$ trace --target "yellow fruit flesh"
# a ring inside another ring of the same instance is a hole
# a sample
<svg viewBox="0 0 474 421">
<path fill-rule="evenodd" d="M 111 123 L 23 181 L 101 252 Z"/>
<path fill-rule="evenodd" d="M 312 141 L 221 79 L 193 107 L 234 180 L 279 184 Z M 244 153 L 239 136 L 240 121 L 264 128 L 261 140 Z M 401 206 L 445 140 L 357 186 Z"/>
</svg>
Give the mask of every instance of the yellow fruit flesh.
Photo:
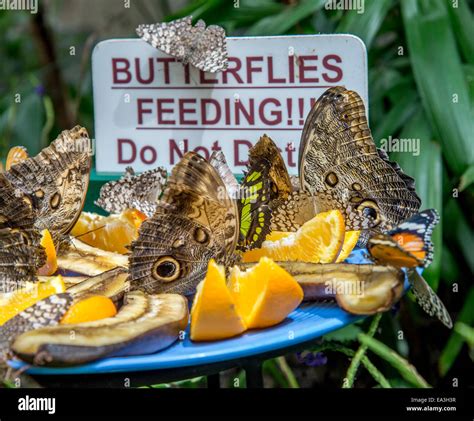
<svg viewBox="0 0 474 421">
<path fill-rule="evenodd" d="M 92 296 L 79 301 L 71 306 L 61 320 L 60 324 L 71 324 L 84 323 L 115 316 L 117 312 L 115 305 L 110 298 L 98 295 L 96 296 Z"/>
<path fill-rule="evenodd" d="M 28 308 L 37 302 L 51 295 L 64 292 L 65 290 L 65 285 L 62 276 L 58 275 L 49 279 L 46 281 L 40 281 L 34 284 L 31 284 L 24 288 L 10 294 L 2 299 L 2 305 L 0 308 L 0 326 L 19 313 Z"/>
<path fill-rule="evenodd" d="M 38 269 L 38 275 L 43 276 L 48 276 L 52 275 L 57 271 L 58 267 L 56 251 L 54 243 L 51 235 L 49 231 L 46 229 L 42 231 L 42 236 L 40 244 L 44 247 L 46 255 L 46 263 L 42 267 Z"/>
<path fill-rule="evenodd" d="M 208 270 L 205 278 L 198 286 L 191 312 L 191 324 L 190 335 L 192 340 L 197 341 L 208 341 L 228 338 L 239 334 L 245 331 L 246 327 L 242 319 L 236 311 L 236 307 L 228 290 L 226 284 L 224 267 L 217 265 L 212 258 L 208 266 Z"/>
<path fill-rule="evenodd" d="M 229 289 L 236 304 L 238 312 L 243 318 L 248 328 L 262 328 L 272 326 L 281 322 L 300 304 L 303 298 L 303 290 L 292 276 L 272 260 L 263 256 L 257 264 L 243 273 L 237 266 L 232 269 L 229 281 Z"/>
<path fill-rule="evenodd" d="M 76 224 L 72 229 L 71 234 L 90 246 L 96 247 L 105 250 L 124 254 L 128 252 L 127 246 L 138 237 L 138 229 L 141 223 L 145 218 L 143 214 L 135 210 L 129 209 L 117 215 L 104 216 L 92 213 L 82 212 L 80 217 Z"/>
<path fill-rule="evenodd" d="M 253 262 L 257 261 L 264 256 L 271 258 L 276 261 L 297 261 L 317 263 L 331 263 L 335 261 L 341 250 L 344 241 L 345 231 L 344 216 L 337 210 L 317 214 L 314 218 L 307 222 L 297 231 L 288 235 L 280 234 L 275 235 L 273 238 L 279 238 L 274 241 L 264 241 L 261 248 L 248 251 L 243 254 L 243 262 Z"/>
<path fill-rule="evenodd" d="M 346 231 L 342 248 L 336 260 L 336 264 L 344 261 L 349 256 L 356 245 L 360 236 L 360 231 Z"/>
</svg>

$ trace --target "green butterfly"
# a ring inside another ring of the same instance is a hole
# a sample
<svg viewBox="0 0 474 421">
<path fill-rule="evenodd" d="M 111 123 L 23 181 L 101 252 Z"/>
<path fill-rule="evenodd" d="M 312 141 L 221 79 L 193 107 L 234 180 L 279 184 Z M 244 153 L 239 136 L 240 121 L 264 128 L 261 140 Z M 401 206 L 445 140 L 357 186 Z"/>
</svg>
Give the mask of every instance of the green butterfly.
<svg viewBox="0 0 474 421">
<path fill-rule="evenodd" d="M 250 167 L 245 175 L 240 188 L 240 197 L 238 201 L 238 208 L 240 219 L 240 227 L 238 245 L 238 249 L 242 251 L 254 248 L 260 247 L 262 243 L 270 232 L 270 228 L 271 210 L 268 204 L 270 200 L 270 184 L 268 178 L 268 170 L 269 166 L 266 161 L 260 161 L 255 165 Z"/>
</svg>

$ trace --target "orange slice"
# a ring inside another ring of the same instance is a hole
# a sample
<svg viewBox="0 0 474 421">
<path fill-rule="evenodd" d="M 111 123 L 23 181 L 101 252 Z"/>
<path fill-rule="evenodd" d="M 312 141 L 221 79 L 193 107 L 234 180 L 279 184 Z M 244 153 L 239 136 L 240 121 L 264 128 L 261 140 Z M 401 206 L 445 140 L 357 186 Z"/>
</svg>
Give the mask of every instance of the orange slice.
<svg viewBox="0 0 474 421">
<path fill-rule="evenodd" d="M 12 166 L 17 164 L 29 158 L 28 152 L 27 151 L 25 147 L 21 146 L 15 146 L 9 149 L 6 161 L 6 168 L 7 172 Z"/>
<path fill-rule="evenodd" d="M 321 213 L 305 223 L 299 230 L 288 235 L 276 234 L 281 236 L 274 241 L 264 241 L 261 248 L 248 251 L 243 254 L 243 262 L 256 262 L 263 256 L 268 257 L 276 261 L 299 261 L 317 263 L 331 263 L 335 261 L 341 250 L 344 241 L 345 231 L 345 227 L 344 218 L 340 211 L 336 210 Z"/>
<path fill-rule="evenodd" d="M 208 269 L 205 279 L 198 285 L 191 312 L 191 321 L 190 336 L 193 341 L 207 341 L 228 338 L 239 334 L 245 331 L 246 327 L 242 319 L 238 313 L 231 295 L 226 285 L 225 271 L 223 266 L 217 265 L 212 258 L 208 265 Z"/>
<path fill-rule="evenodd" d="M 24 288 L 9 294 L 2 301 L 2 305 L 0 308 L 0 325 L 1 325 L 19 313 L 28 308 L 37 302 L 51 295 L 64 292 L 66 290 L 64 281 L 61 275 L 59 275 L 49 279 L 46 281 L 40 281 L 33 284 L 33 283 Z"/>
<path fill-rule="evenodd" d="M 56 272 L 58 268 L 57 257 L 55 246 L 52 237 L 50 233 L 46 228 L 41 232 L 42 236 L 40 244 L 44 247 L 46 255 L 46 263 L 42 267 L 38 269 L 38 275 L 43 276 L 48 276 L 52 275 Z"/>
<path fill-rule="evenodd" d="M 358 241 L 360 236 L 360 231 L 358 230 L 354 230 L 356 231 L 346 231 L 345 233 L 344 242 L 341 251 L 338 256 L 335 263 L 339 263 L 344 261 L 349 256 L 356 245 Z"/>
<path fill-rule="evenodd" d="M 258 264 L 242 272 L 236 265 L 231 271 L 229 283 L 229 289 L 236 304 L 238 312 L 243 318 L 248 328 L 263 328 L 277 324 L 284 320 L 303 300 L 303 290 L 292 276 L 271 259 L 262 256 Z"/>
<path fill-rule="evenodd" d="M 71 234 L 90 246 L 96 247 L 108 251 L 116 252 L 124 254 L 128 252 L 127 246 L 138 237 L 138 230 L 141 224 L 147 217 L 136 209 L 128 209 L 120 214 L 113 214 L 109 216 L 104 216 L 92 213 L 82 212 L 77 222 L 73 228 Z"/>
<path fill-rule="evenodd" d="M 61 320 L 60 324 L 73 324 L 89 322 L 115 316 L 117 312 L 116 308 L 111 299 L 105 296 L 96 295 L 98 296 L 92 296 L 79 301 L 71 306 Z"/>
<path fill-rule="evenodd" d="M 269 241 L 277 241 L 283 238 L 287 237 L 292 234 L 292 232 L 278 231 L 272 231 L 266 236 L 266 240 Z"/>
</svg>

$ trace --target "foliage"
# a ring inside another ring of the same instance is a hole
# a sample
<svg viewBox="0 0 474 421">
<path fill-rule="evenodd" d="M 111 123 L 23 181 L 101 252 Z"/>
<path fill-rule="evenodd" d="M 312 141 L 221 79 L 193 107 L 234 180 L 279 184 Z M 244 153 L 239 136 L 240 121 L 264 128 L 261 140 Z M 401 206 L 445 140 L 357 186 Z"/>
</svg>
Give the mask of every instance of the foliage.
<svg viewBox="0 0 474 421">
<path fill-rule="evenodd" d="M 398 316 L 387 314 L 369 335 L 361 333 L 359 325 L 349 338 L 327 338 L 319 348 L 327 350 L 331 358 L 340 353 L 353 358 L 349 367 L 352 380 L 367 385 L 377 384 L 385 386 L 407 383 L 419 386 L 444 384 L 447 375 L 455 376 L 471 363 L 468 344 L 472 349 L 472 330 L 474 301 L 472 283 L 474 237 L 473 233 L 474 175 L 473 121 L 474 111 L 474 37 L 473 2 L 468 0 L 366 0 L 364 14 L 356 11 L 326 10 L 324 0 L 191 0 L 183 9 L 168 16 L 170 20 L 190 14 L 211 24 L 221 24 L 229 35 L 262 35 L 336 33 L 357 34 L 368 46 L 370 124 L 376 143 L 389 137 L 403 139 L 419 139 L 421 147 L 419 156 L 405 151 L 390 154 L 407 173 L 415 177 L 423 208 L 434 207 L 440 212 L 442 224 L 434 231 L 435 260 L 425 274 L 428 281 L 438 292 L 457 324 L 451 333 L 438 322 L 431 319 L 405 298 Z M 56 117 L 58 110 L 51 101 L 50 92 L 43 92 L 44 76 L 48 69 L 43 66 L 28 31 L 30 17 L 28 13 L 0 13 L 1 55 L 0 80 L 0 149 L 4 155 L 12 144 L 23 144 L 34 154 L 60 125 Z M 67 94 L 77 106 L 77 122 L 92 126 L 93 116 L 89 64 L 80 72 L 82 62 L 87 62 L 91 50 L 84 49 L 85 60 L 80 54 L 72 58 L 63 53 L 69 45 L 83 45 L 88 34 L 62 33 L 56 34 L 59 67 L 66 81 Z M 289 372 L 300 368 L 280 359 L 267 362 L 264 370 L 282 386 L 297 386 L 299 380 Z M 355 377 L 360 362 L 372 376 Z M 405 353 L 403 357 L 394 355 L 386 345 Z M 22 95 L 22 107 L 18 106 L 13 96 L 18 93 Z M 414 365 L 406 366 L 404 356 Z"/>
</svg>

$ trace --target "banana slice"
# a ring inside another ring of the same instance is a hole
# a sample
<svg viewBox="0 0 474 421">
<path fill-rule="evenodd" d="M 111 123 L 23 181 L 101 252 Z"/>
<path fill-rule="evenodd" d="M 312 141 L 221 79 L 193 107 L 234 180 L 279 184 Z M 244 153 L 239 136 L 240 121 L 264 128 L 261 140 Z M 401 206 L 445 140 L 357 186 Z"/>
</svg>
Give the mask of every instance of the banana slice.
<svg viewBox="0 0 474 421">
<path fill-rule="evenodd" d="M 58 366 L 65 366 L 81 364 L 105 357 L 150 354 L 167 347 L 177 340 L 180 331 L 185 329 L 188 322 L 188 307 L 186 297 L 176 294 L 166 294 L 148 295 L 140 291 L 134 291 L 127 294 L 125 298 L 126 302 L 119 311 L 116 316 L 92 322 L 43 328 L 27 332 L 17 337 L 12 344 L 11 350 L 23 360 L 37 365 Z"/>
<path fill-rule="evenodd" d="M 61 251 L 58 256 L 58 265 L 61 269 L 78 273 L 90 276 L 94 276 L 106 271 L 119 267 L 128 268 L 128 256 L 95 248 L 88 245 L 75 238 L 71 238 L 70 243 L 66 249 Z"/>
<path fill-rule="evenodd" d="M 365 264 L 358 265 L 341 263 L 335 264 L 318 264 L 298 262 L 276 262 L 292 275 L 303 289 L 304 295 L 304 300 L 309 301 L 335 298 L 339 306 L 350 313 L 360 315 L 369 315 L 388 310 L 401 298 L 405 276 L 402 270 L 388 266 Z M 245 264 L 239 266 L 249 266 Z"/>
</svg>

